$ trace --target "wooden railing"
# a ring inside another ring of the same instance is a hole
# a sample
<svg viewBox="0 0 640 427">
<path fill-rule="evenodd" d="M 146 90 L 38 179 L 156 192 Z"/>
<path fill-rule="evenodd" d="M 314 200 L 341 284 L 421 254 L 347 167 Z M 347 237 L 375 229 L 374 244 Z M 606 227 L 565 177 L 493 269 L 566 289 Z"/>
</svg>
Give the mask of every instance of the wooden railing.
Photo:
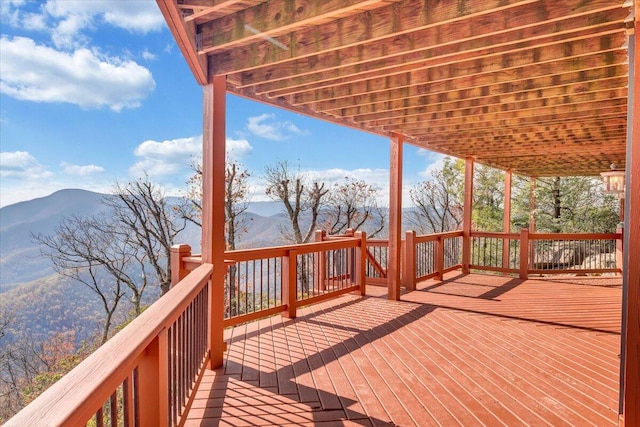
<svg viewBox="0 0 640 427">
<path fill-rule="evenodd" d="M 416 231 L 406 231 L 405 238 L 402 274 L 404 286 L 409 290 L 414 290 L 417 281 L 433 278 L 442 279 L 443 274 L 461 267 L 462 241 L 462 231 L 458 231 L 417 236 Z"/>
<path fill-rule="evenodd" d="M 622 233 L 582 233 L 566 234 L 544 233 L 529 233 L 527 228 L 518 233 L 471 232 L 470 269 L 517 275 L 522 278 L 526 278 L 531 274 L 574 274 L 621 273 Z M 462 246 L 461 231 L 418 236 L 414 231 L 407 231 L 406 236 L 403 263 L 403 284 L 408 289 L 414 289 L 417 281 L 433 278 L 441 279 L 443 273 L 460 268 Z"/>
<path fill-rule="evenodd" d="M 176 286 L 117 334 L 15 416 L 7 422 L 6 426 L 83 426 L 88 423 L 97 425 L 126 426 L 144 425 L 153 426 L 173 426 L 181 424 L 181 418 L 191 404 L 193 397 L 192 391 L 196 389 L 208 360 L 208 324 L 209 282 L 213 269 L 212 265 L 204 264 L 194 270 Z"/>
<path fill-rule="evenodd" d="M 348 292 L 358 291 L 361 295 L 365 295 L 366 283 L 365 262 L 367 243 L 365 233 L 355 233 L 350 235 L 317 237 L 319 241 L 305 244 L 255 249 L 229 251 L 225 252 L 227 271 L 225 278 L 225 313 L 224 326 L 227 327 L 275 314 L 282 313 L 288 317 L 295 317 L 298 307 L 326 300 Z M 187 245 L 181 245 L 173 248 L 175 281 L 186 275 L 197 266 L 200 258 L 191 254 L 190 249 Z"/>
</svg>

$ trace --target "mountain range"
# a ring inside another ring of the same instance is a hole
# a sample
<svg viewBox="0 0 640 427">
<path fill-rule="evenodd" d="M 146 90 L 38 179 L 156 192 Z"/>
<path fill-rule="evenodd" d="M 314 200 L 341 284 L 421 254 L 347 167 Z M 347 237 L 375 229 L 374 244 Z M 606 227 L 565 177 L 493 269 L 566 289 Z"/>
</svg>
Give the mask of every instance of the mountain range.
<svg viewBox="0 0 640 427">
<path fill-rule="evenodd" d="M 88 216 L 107 209 L 101 202 L 105 195 L 79 189 L 69 189 L 56 192 L 48 196 L 7 206 L 0 209 L 0 316 L 10 316 L 13 325 L 9 332 L 14 335 L 28 335 L 36 339 L 46 338 L 51 332 L 74 329 L 79 340 L 89 337 L 100 323 L 101 311 L 98 300 L 88 288 L 56 273 L 49 260 L 41 255 L 39 246 L 33 239 L 32 234 L 53 235 L 62 219 L 71 215 Z M 280 230 L 286 223 L 286 218 L 281 212 L 281 204 L 274 202 L 258 202 L 250 204 L 244 215 L 245 232 L 239 234 L 238 248 L 269 246 L 282 243 Z M 200 228 L 190 223 L 179 236 L 176 243 L 191 244 L 194 254 L 200 250 Z"/>
</svg>

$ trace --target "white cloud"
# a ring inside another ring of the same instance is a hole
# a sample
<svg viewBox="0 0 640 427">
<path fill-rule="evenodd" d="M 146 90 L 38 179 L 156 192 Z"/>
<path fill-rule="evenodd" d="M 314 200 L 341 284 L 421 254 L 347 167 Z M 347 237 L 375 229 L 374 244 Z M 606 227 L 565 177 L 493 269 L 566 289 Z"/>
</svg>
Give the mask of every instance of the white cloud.
<svg viewBox="0 0 640 427">
<path fill-rule="evenodd" d="M 94 174 L 98 174 L 104 172 L 104 168 L 103 167 L 91 164 L 89 165 L 75 165 L 64 162 L 62 162 L 61 165 L 65 174 L 72 175 L 86 176 Z"/>
<path fill-rule="evenodd" d="M 3 36 L 0 40 L 2 51 L 0 58 L 0 67 L 2 71 L 0 78 L 0 91 L 17 99 L 38 102 L 60 102 L 76 104 L 83 108 L 101 108 L 106 106 L 115 111 L 119 111 L 125 108 L 137 108 L 155 87 L 155 82 L 149 70 L 132 61 L 103 55 L 98 52 L 87 49 L 78 49 L 71 53 L 63 52 L 35 43 L 32 39 L 21 37 L 10 38 Z"/>
<path fill-rule="evenodd" d="M 157 56 L 146 49 L 141 53 L 142 58 L 147 61 L 151 61 L 156 60 Z"/>
<path fill-rule="evenodd" d="M 233 160 L 240 160 L 251 152 L 253 148 L 250 144 L 246 139 L 238 139 L 238 140 L 227 138 L 226 141 L 226 148 L 228 159 Z"/>
<path fill-rule="evenodd" d="M 44 166 L 39 163 L 30 153 L 23 151 L 18 151 L 14 152 L 0 152 L 0 177 L 5 178 L 28 179 L 33 179 L 37 180 L 45 178 L 51 177 L 52 173 Z"/>
<path fill-rule="evenodd" d="M 202 136 L 161 141 L 159 142 L 151 140 L 144 141 L 134 150 L 134 154 L 141 159 L 128 170 L 132 176 L 139 177 L 145 174 L 156 177 L 173 175 L 192 172 L 190 166 L 194 159 L 201 158 L 202 152 Z M 253 147 L 246 139 L 228 139 L 226 141 L 227 153 L 229 160 L 240 160 L 252 151 Z"/>
<path fill-rule="evenodd" d="M 427 162 L 425 169 L 418 173 L 422 178 L 431 178 L 433 171 L 442 169 L 444 163 L 445 155 L 421 148 L 419 148 L 416 153 L 417 155 L 425 158 Z"/>
<path fill-rule="evenodd" d="M 274 114 L 269 114 L 265 113 L 258 116 L 249 117 L 247 123 L 247 130 L 254 135 L 259 137 L 276 141 L 279 141 L 291 138 L 293 136 L 304 136 L 309 134 L 309 132 L 304 130 L 299 129 L 296 125 L 288 121 L 277 121 Z"/>
<path fill-rule="evenodd" d="M 192 158 L 201 154 L 201 136 L 199 137 L 193 137 L 176 139 L 159 142 L 151 140 L 144 141 L 134 150 L 134 154 L 142 159 L 130 168 L 130 174 L 136 177 L 143 176 L 145 173 L 155 177 L 173 175 L 184 171 L 189 167 Z"/>
</svg>

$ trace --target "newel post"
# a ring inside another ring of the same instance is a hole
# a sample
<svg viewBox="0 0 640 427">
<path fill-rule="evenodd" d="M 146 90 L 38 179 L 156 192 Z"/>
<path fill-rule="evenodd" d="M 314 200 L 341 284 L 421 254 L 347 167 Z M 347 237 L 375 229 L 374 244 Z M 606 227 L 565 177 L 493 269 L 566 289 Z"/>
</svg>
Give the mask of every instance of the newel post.
<svg viewBox="0 0 640 427">
<path fill-rule="evenodd" d="M 281 288 L 282 296 L 282 302 L 285 306 L 285 310 L 282 312 L 282 316 L 288 318 L 292 319 L 296 317 L 297 291 L 297 250 L 288 250 L 286 257 L 283 257 L 281 266 L 282 270 L 281 276 L 282 278 Z"/>
<path fill-rule="evenodd" d="M 322 250 L 315 259 L 314 278 L 315 283 L 317 283 L 320 290 L 326 290 L 327 283 L 326 282 L 326 252 Z M 321 242 L 325 240 L 327 234 L 325 230 L 315 230 L 315 242 Z"/>
<path fill-rule="evenodd" d="M 436 245 L 434 253 L 434 262 L 436 274 L 435 279 L 442 281 L 444 273 L 444 256 L 445 240 L 443 236 L 439 235 L 437 240 L 434 245 Z"/>
<path fill-rule="evenodd" d="M 367 249 L 366 238 L 366 233 L 362 231 L 355 232 L 355 237 L 360 239 L 359 245 L 355 249 L 355 262 L 356 270 L 355 274 L 356 278 L 356 283 L 359 287 L 360 296 L 366 296 L 366 259 L 367 261 L 366 253 Z"/>
<path fill-rule="evenodd" d="M 416 264 L 415 247 L 416 231 L 410 230 L 405 233 L 403 261 L 402 276 L 403 280 L 403 284 L 407 291 L 415 290 L 416 286 Z"/>
<path fill-rule="evenodd" d="M 624 229 L 623 224 L 620 224 L 616 230 L 616 233 L 620 235 L 620 238 L 616 239 L 616 266 L 622 274 L 623 270 L 623 263 L 624 245 L 623 247 Z"/>
<path fill-rule="evenodd" d="M 178 245 L 174 245 L 170 248 L 170 252 L 171 286 L 174 286 L 188 275 L 188 271 L 185 266 L 183 259 L 192 255 L 190 245 L 184 244 L 180 244 Z"/>
<path fill-rule="evenodd" d="M 164 427 L 168 426 L 168 417 L 169 411 L 168 404 L 169 400 L 168 379 L 168 343 L 167 330 L 163 329 L 155 339 L 150 344 L 146 349 L 137 369 L 138 404 L 137 406 L 141 426 L 153 426 Z"/>
<path fill-rule="evenodd" d="M 529 257 L 529 246 L 530 248 L 529 239 L 529 230 L 526 228 L 522 228 L 520 234 L 520 256 L 519 275 L 520 279 L 528 279 Z"/>
</svg>

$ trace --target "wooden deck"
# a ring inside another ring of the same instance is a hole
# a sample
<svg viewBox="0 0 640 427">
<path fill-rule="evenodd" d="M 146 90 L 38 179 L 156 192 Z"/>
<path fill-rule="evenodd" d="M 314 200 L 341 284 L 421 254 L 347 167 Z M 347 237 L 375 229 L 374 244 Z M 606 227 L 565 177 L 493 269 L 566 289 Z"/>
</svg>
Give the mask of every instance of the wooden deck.
<svg viewBox="0 0 640 427">
<path fill-rule="evenodd" d="M 298 319 L 288 320 L 277 316 L 227 330 L 229 346 L 224 368 L 205 374 L 189 414 L 188 426 L 231 425 L 236 426 L 285 425 L 488 426 L 617 426 L 620 330 L 621 278 L 571 278 L 523 281 L 495 276 L 473 275 L 463 276 L 452 272 L 443 282 L 426 281 L 419 284 L 417 291 L 404 294 L 400 302 L 385 300 L 386 289 L 370 287 L 365 299 L 350 295 L 300 310 Z"/>
</svg>

